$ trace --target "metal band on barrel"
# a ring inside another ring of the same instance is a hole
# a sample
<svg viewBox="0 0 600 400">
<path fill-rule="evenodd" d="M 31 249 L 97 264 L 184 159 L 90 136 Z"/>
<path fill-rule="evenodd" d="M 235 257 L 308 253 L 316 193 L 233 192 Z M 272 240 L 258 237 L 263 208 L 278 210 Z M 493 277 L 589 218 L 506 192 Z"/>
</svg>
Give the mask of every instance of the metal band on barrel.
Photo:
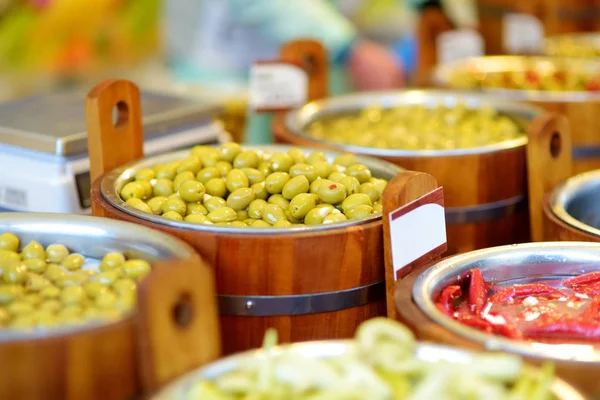
<svg viewBox="0 0 600 400">
<path fill-rule="evenodd" d="M 600 157 L 600 146 L 588 146 L 584 147 L 576 147 L 572 149 L 572 155 L 573 159 L 584 159 Z"/>
<path fill-rule="evenodd" d="M 476 206 L 460 207 L 447 207 L 445 213 L 446 219 L 446 223 L 454 225 L 456 224 L 473 223 L 483 222 L 498 219 L 512 215 L 527 208 L 527 198 L 523 195 L 496 202 L 481 204 Z"/>
<path fill-rule="evenodd" d="M 385 299 L 385 281 L 350 289 L 331 292 L 283 296 L 253 296 L 219 295 L 219 308 L 221 315 L 240 316 L 275 316 L 312 314 L 326 312 L 333 312 L 364 305 Z"/>
</svg>

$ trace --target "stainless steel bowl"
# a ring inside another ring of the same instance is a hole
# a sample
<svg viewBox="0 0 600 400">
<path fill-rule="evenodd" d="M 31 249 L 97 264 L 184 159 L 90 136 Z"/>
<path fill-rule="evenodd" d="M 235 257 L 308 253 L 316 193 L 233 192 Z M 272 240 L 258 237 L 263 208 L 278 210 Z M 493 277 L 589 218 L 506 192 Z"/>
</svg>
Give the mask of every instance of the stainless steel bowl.
<svg viewBox="0 0 600 400">
<path fill-rule="evenodd" d="M 98 262 L 107 253 L 112 251 L 124 253 L 126 257 L 143 259 L 151 263 L 166 259 L 182 259 L 194 257 L 196 254 L 191 247 L 179 240 L 162 233 L 130 223 L 103 218 L 64 214 L 36 213 L 0 213 L 0 233 L 9 232 L 16 234 L 23 244 L 34 240 L 45 246 L 54 243 L 60 243 L 66 246 L 69 250 L 77 252 L 85 256 L 90 263 Z M 15 331 L 0 329 L 0 342 L 18 339 L 18 340 L 42 338 L 89 329 L 103 324 L 87 324 L 80 327 L 61 327 L 46 331 Z"/>
<path fill-rule="evenodd" d="M 119 195 L 121 189 L 124 185 L 132 180 L 139 169 L 153 166 L 157 164 L 183 159 L 189 155 L 189 150 L 184 150 L 128 163 L 108 173 L 101 182 L 101 193 L 105 200 L 118 209 L 133 216 L 162 225 L 193 230 L 254 235 L 283 234 L 291 234 L 308 231 L 320 231 L 341 228 L 365 223 L 381 219 L 381 215 L 374 215 L 363 220 L 290 229 L 266 228 L 234 228 L 210 225 L 202 225 L 172 220 L 140 211 L 126 204 Z M 356 155 L 356 159 L 361 163 L 369 167 L 374 177 L 390 180 L 404 169 L 390 163 L 370 157 Z M 276 145 L 266 145 L 264 146 L 243 146 L 243 148 L 262 152 L 266 151 L 273 152 L 286 152 L 292 148 L 299 148 L 308 153 L 321 150 L 331 162 L 340 152 L 294 146 Z"/>
<path fill-rule="evenodd" d="M 488 350 L 500 350 L 519 354 L 527 357 L 548 359 L 558 361 L 573 361 L 593 364 L 600 368 L 600 353 L 591 345 L 543 344 L 543 343 L 510 340 L 502 337 L 489 335 L 464 325 L 447 317 L 436 308 L 433 300 L 447 286 L 455 283 L 471 269 L 478 268 L 482 271 L 485 280 L 494 282 L 511 281 L 521 281 L 552 276 L 558 279 L 594 271 L 600 270 L 600 244 L 580 242 L 541 242 L 497 247 L 475 251 L 451 257 L 436 264 L 420 275 L 415 281 L 412 292 L 414 302 L 426 316 L 452 333 L 480 344 Z"/>
<path fill-rule="evenodd" d="M 550 195 L 549 202 L 552 213 L 559 219 L 570 226 L 583 232 L 600 238 L 600 170 L 596 170 L 578 175 L 569 179 L 554 189 Z"/>
<path fill-rule="evenodd" d="M 503 99 L 518 101 L 563 102 L 584 102 L 600 100 L 600 93 L 564 91 L 557 92 L 549 91 L 538 91 L 484 87 L 463 87 L 459 88 L 452 85 L 451 80 L 455 73 L 478 74 L 508 72 L 522 72 L 532 68 L 541 71 L 552 71 L 556 68 L 575 70 L 585 74 L 600 75 L 600 61 L 582 58 L 525 56 L 487 56 L 469 58 L 437 66 L 433 73 L 433 80 L 438 86 L 460 89 L 475 90 L 488 94 L 497 96 Z"/>
<path fill-rule="evenodd" d="M 459 102 L 463 102 L 468 108 L 477 108 L 484 104 L 491 106 L 514 119 L 524 133 L 530 122 L 544 111 L 540 108 L 529 105 L 503 100 L 480 94 L 472 94 L 453 91 L 429 90 L 407 90 L 403 91 L 363 93 L 341 96 L 312 102 L 287 114 L 285 121 L 286 128 L 296 135 L 315 143 L 332 143 L 326 141 L 313 138 L 306 133 L 306 127 L 311 123 L 325 117 L 358 111 L 377 104 L 383 108 L 389 108 L 412 105 L 422 105 L 428 107 L 434 107 L 438 105 L 453 107 Z M 338 144 L 334 145 L 346 151 L 380 157 L 411 157 L 426 156 L 437 157 L 487 153 L 512 148 L 526 146 L 528 137 L 524 137 L 480 147 L 444 150 L 414 150 L 384 149 Z"/>
<path fill-rule="evenodd" d="M 153 396 L 153 400 L 172 400 L 187 399 L 186 395 L 194 383 L 200 380 L 212 380 L 225 373 L 233 371 L 262 355 L 260 350 L 255 350 L 234 355 L 223 359 L 200 369 L 191 372 L 178 379 Z M 343 355 L 351 351 L 354 346 L 353 341 L 329 341 L 307 342 L 296 344 L 280 346 L 279 351 L 289 351 L 300 356 L 315 358 L 330 358 Z M 472 357 L 470 352 L 450 347 L 431 344 L 419 344 L 416 350 L 417 357 L 423 360 L 434 362 L 439 361 L 446 361 L 456 363 L 469 363 Z M 551 392 L 560 400 L 584 400 L 583 396 L 565 382 L 557 378 L 552 383 Z"/>
</svg>

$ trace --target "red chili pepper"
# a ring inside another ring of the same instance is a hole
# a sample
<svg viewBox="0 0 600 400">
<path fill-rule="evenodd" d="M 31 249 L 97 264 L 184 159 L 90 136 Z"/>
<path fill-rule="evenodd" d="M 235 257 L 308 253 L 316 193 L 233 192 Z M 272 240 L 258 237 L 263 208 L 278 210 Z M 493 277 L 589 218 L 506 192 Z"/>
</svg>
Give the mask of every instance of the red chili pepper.
<svg viewBox="0 0 600 400">
<path fill-rule="evenodd" d="M 597 323 L 600 318 L 600 296 L 596 296 L 592 301 L 586 309 L 580 316 L 579 319 L 585 322 L 595 322 Z"/>
<path fill-rule="evenodd" d="M 454 316 L 454 308 L 453 303 L 454 299 L 462 295 L 462 291 L 459 285 L 452 285 L 445 288 L 442 292 L 438 300 L 437 304 L 439 309 L 446 314 L 452 317 Z"/>
<path fill-rule="evenodd" d="M 533 314 L 540 314 L 536 317 L 536 321 L 540 320 L 545 322 L 554 321 L 564 318 L 566 315 L 555 308 L 548 305 L 542 304 L 537 304 L 528 307 L 524 310 L 519 313 L 517 317 L 518 321 L 527 321 L 527 317 Z"/>
<path fill-rule="evenodd" d="M 477 316 L 460 314 L 457 318 L 458 321 L 468 326 L 476 328 L 490 334 L 494 333 L 494 326 L 492 323 Z"/>
<path fill-rule="evenodd" d="M 600 282 L 600 271 L 597 271 L 571 278 L 563 280 L 562 285 L 568 287 L 574 287 L 591 284 L 592 283 Z"/>
<path fill-rule="evenodd" d="M 506 315 L 498 312 L 489 312 L 488 315 L 495 317 L 502 317 L 505 322 L 496 322 L 488 320 L 492 324 L 494 329 L 496 333 L 509 338 L 516 339 L 521 337 L 521 334 L 517 328 L 516 325 L 512 319 Z"/>
<path fill-rule="evenodd" d="M 517 298 L 532 296 L 564 296 L 566 295 L 559 290 L 543 284 L 535 283 L 531 284 L 515 285 L 511 287 L 503 289 L 492 296 L 491 295 L 490 302 L 495 303 L 505 303 L 513 300 Z"/>
<path fill-rule="evenodd" d="M 576 291 L 578 293 L 587 295 L 589 297 L 593 297 L 599 295 L 600 295 L 600 282 L 596 282 L 590 284 L 581 286 L 574 288 Z"/>
<path fill-rule="evenodd" d="M 488 297 L 488 293 L 486 285 L 481 272 L 479 269 L 474 269 L 469 272 L 470 281 L 469 284 L 469 293 L 468 300 L 470 309 L 473 314 L 478 315 L 482 312 L 487 302 Z"/>
<path fill-rule="evenodd" d="M 585 87 L 587 91 L 595 92 L 600 91 L 600 82 L 596 80 L 591 80 L 586 83 Z"/>
<path fill-rule="evenodd" d="M 561 321 L 556 321 L 548 323 L 537 324 L 527 328 L 523 333 L 526 338 L 556 337 L 582 339 L 600 339 L 600 325 L 596 323 L 586 322 L 563 318 Z"/>
<path fill-rule="evenodd" d="M 533 71 L 527 71 L 526 74 L 526 79 L 529 83 L 536 84 L 539 82 L 539 78 L 537 74 Z"/>
</svg>

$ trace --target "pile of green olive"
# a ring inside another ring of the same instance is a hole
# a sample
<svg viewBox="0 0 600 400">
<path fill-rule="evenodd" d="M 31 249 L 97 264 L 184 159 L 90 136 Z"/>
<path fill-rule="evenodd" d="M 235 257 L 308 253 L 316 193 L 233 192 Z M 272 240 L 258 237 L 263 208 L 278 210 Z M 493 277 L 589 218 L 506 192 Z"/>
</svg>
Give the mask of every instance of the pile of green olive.
<svg viewBox="0 0 600 400">
<path fill-rule="evenodd" d="M 39 242 L 31 241 L 20 249 L 21 243 L 19 237 L 11 233 L 3 233 L 0 238 L 0 328 L 25 329 L 44 329 L 67 325 L 77 325 L 95 321 L 114 321 L 135 308 L 137 296 L 137 282 L 145 277 L 150 271 L 149 263 L 140 259 L 126 260 L 122 253 L 109 253 L 104 256 L 98 266 L 80 254 L 72 253 L 63 244 L 51 244 L 44 248 Z"/>
<path fill-rule="evenodd" d="M 451 108 L 440 105 L 430 108 L 423 105 L 410 105 L 387 108 L 373 106 L 353 114 L 335 115 L 314 121 L 308 125 L 306 131 L 312 138 L 340 144 L 385 149 L 412 150 L 443 150 L 479 147 L 522 137 L 523 133 L 517 123 L 507 116 L 499 113 L 492 106 L 483 106 L 473 110 L 460 102 Z"/>
<path fill-rule="evenodd" d="M 579 37 L 568 37 L 554 38 L 547 40 L 545 48 L 547 54 L 554 56 L 579 57 L 591 58 L 600 57 L 600 37 L 596 36 L 591 38 Z"/>
<path fill-rule="evenodd" d="M 362 164 L 351 154 L 340 154 L 330 163 L 324 153 L 315 151 L 308 155 L 298 148 L 291 149 L 287 152 L 273 152 L 245 150 L 235 143 L 226 143 L 219 147 L 196 146 L 185 159 L 138 170 L 133 180 L 122 187 L 119 195 L 129 205 L 139 210 L 174 220 L 200 224 L 234 227 L 266 228 L 270 227 L 285 228 L 334 223 L 362 219 L 381 212 L 381 196 L 388 181 L 373 177 L 369 168 Z"/>
</svg>

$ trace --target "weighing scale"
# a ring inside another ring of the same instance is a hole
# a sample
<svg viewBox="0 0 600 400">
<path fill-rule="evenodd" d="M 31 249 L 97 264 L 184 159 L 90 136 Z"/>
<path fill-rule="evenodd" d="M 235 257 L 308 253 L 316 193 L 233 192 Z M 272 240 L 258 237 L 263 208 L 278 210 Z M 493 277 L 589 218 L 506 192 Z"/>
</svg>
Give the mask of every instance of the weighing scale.
<svg viewBox="0 0 600 400">
<path fill-rule="evenodd" d="M 0 104 L 0 211 L 19 211 L 87 214 L 91 213 L 89 162 L 87 147 L 85 103 L 86 92 L 75 91 L 48 94 Z M 157 92 L 142 91 L 141 97 L 145 143 L 144 154 L 148 156 L 191 147 L 197 144 L 211 144 L 229 141 L 230 137 L 214 119 L 220 109 L 216 105 L 201 103 L 184 98 Z"/>
</svg>

